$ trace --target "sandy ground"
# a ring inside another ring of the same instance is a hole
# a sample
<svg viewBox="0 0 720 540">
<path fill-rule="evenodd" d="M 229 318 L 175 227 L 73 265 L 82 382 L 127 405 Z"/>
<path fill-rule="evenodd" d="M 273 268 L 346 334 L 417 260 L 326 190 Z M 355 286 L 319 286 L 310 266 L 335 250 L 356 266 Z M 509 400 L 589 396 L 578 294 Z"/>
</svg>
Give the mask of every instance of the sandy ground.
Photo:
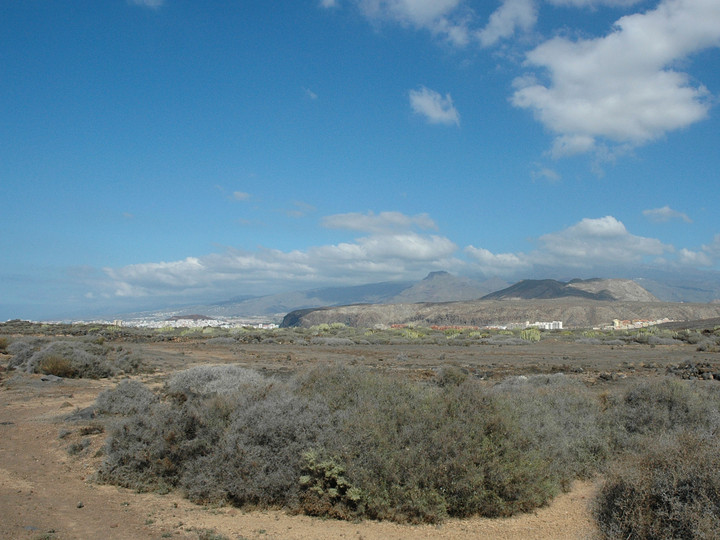
<svg viewBox="0 0 720 540">
<path fill-rule="evenodd" d="M 549 506 L 534 513 L 506 519 L 484 519 L 450 520 L 439 526 L 403 526 L 385 522 L 366 521 L 355 523 L 289 515 L 281 511 L 242 511 L 234 508 L 198 506 L 185 500 L 178 494 L 139 494 L 130 490 L 93 483 L 92 476 L 101 458 L 94 454 L 103 446 L 104 434 L 81 435 L 81 425 L 69 424 L 62 419 L 72 411 L 90 405 L 100 391 L 113 385 L 112 381 L 69 380 L 45 381 L 38 375 L 17 376 L 6 373 L 0 392 L 0 537 L 10 539 L 84 539 L 211 538 L 210 532 L 234 539 L 322 539 L 337 538 L 360 539 L 479 539 L 574 539 L 593 538 L 594 529 L 588 508 L 597 484 L 590 482 L 576 483 L 571 492 L 559 497 Z M 71 455 L 67 448 L 85 438 L 91 439 L 91 446 L 78 455 Z"/>
</svg>

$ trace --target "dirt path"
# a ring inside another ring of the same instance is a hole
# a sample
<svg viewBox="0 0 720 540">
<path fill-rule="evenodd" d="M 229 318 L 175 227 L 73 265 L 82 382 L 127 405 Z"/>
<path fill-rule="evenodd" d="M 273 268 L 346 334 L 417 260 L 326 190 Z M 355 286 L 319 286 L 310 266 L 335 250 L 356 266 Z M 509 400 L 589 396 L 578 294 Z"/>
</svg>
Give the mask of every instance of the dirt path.
<svg viewBox="0 0 720 540">
<path fill-rule="evenodd" d="M 279 511 L 260 511 L 246 512 L 232 508 L 214 508 L 194 505 L 176 495 L 139 494 L 130 490 L 95 484 L 90 480 L 101 458 L 95 454 L 103 445 L 104 434 L 82 434 L 79 426 L 64 422 L 62 418 L 75 409 L 89 405 L 101 390 L 115 384 L 108 381 L 69 380 L 42 381 L 40 376 L 23 376 L 7 378 L 0 389 L 0 537 L 10 539 L 84 539 L 203 538 L 211 538 L 209 531 L 231 538 L 262 539 L 313 539 L 336 538 L 359 539 L 462 539 L 466 538 L 519 539 L 573 539 L 592 538 L 594 529 L 587 510 L 596 486 L 592 483 L 578 483 L 570 493 L 558 497 L 550 506 L 535 513 L 507 519 L 484 519 L 450 520 L 439 526 L 403 526 L 382 522 L 353 523 L 289 515 Z M 74 456 L 69 453 L 68 448 L 88 440 L 90 445 Z"/>
</svg>

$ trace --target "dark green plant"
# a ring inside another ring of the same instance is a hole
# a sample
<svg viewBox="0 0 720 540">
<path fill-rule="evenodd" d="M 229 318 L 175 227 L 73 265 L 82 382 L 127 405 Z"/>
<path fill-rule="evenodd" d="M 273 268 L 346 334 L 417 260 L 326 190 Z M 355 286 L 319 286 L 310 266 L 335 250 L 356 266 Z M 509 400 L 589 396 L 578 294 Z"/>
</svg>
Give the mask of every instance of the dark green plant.
<svg viewBox="0 0 720 540">
<path fill-rule="evenodd" d="M 345 468 L 333 459 L 320 460 L 317 451 L 311 450 L 302 455 L 303 462 L 302 475 L 299 479 L 301 490 L 299 498 L 301 510 L 308 515 L 325 516 L 343 519 L 348 519 L 364 512 L 364 495 L 362 490 L 352 486 L 346 476 Z"/>
</svg>

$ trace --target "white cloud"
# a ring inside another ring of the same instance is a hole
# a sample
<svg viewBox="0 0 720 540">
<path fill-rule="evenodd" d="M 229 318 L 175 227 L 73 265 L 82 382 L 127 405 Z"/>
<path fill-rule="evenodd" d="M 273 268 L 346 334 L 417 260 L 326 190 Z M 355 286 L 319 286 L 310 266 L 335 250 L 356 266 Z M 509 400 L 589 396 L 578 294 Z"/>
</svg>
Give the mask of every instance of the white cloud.
<svg viewBox="0 0 720 540">
<path fill-rule="evenodd" d="M 371 211 L 365 214 L 356 213 L 337 214 L 325 217 L 323 221 L 323 226 L 333 229 L 345 229 L 378 234 L 383 233 L 394 233 L 402 231 L 407 231 L 415 227 L 426 230 L 438 228 L 435 223 L 426 213 L 410 216 L 397 212 L 383 212 L 376 214 Z"/>
<path fill-rule="evenodd" d="M 435 228 L 434 222 L 425 214 L 406 216 L 398 212 L 385 212 L 378 214 L 346 214 L 330 216 L 324 220 L 325 226 L 361 230 L 370 234 L 353 241 L 286 252 L 273 249 L 261 249 L 253 253 L 228 248 L 225 252 L 167 262 L 134 264 L 119 268 L 105 268 L 105 274 L 111 280 L 107 287 L 115 297 L 140 297 L 144 296 L 216 294 L 220 291 L 261 290 L 332 284 L 355 284 L 365 282 L 406 279 L 410 276 L 419 279 L 429 270 L 455 268 L 461 263 L 453 258 L 458 246 L 446 237 L 415 232 L 411 228 Z"/>
<path fill-rule="evenodd" d="M 631 234 L 622 222 L 611 216 L 583 219 L 567 228 L 540 236 L 533 251 L 496 254 L 485 248 L 470 245 L 461 250 L 457 244 L 443 235 L 419 232 L 415 229 L 435 229 L 434 221 L 425 214 L 410 216 L 398 212 L 364 213 L 329 215 L 322 223 L 327 227 L 349 229 L 367 234 L 351 241 L 310 247 L 304 250 L 285 251 L 263 248 L 251 252 L 229 248 L 222 252 L 175 261 L 144 263 L 105 269 L 106 282 L 91 292 L 97 297 L 134 298 L 148 296 L 181 297 L 185 298 L 230 295 L 248 292 L 260 294 L 330 285 L 352 285 L 382 281 L 419 279 L 432 270 L 446 270 L 457 273 L 479 271 L 485 274 L 509 277 L 526 277 L 534 273 L 567 273 L 575 271 L 605 275 L 643 265 L 708 268 L 720 261 L 720 233 L 711 242 L 696 250 L 674 248 L 656 239 Z"/>
<path fill-rule="evenodd" d="M 410 105 L 414 112 L 425 117 L 430 123 L 443 124 L 449 125 L 454 124 L 459 126 L 460 120 L 460 116 L 453 104 L 452 99 L 449 93 L 443 97 L 437 92 L 425 87 L 419 87 L 421 88 L 409 91 Z"/>
<path fill-rule="evenodd" d="M 470 246 L 464 251 L 473 258 L 478 268 L 486 274 L 511 275 L 537 267 L 565 269 L 578 268 L 584 269 L 625 267 L 645 263 L 647 257 L 659 257 L 666 253 L 675 251 L 673 247 L 656 239 L 637 236 L 629 233 L 623 223 L 611 216 L 600 218 L 588 218 L 560 231 L 539 236 L 537 249 L 528 253 L 494 254 L 486 249 Z"/>
<path fill-rule="evenodd" d="M 317 209 L 316 207 L 308 203 L 301 201 L 293 201 L 291 209 L 285 211 L 285 213 L 288 217 L 297 218 L 302 218 L 306 216 L 311 213 L 315 212 Z"/>
<path fill-rule="evenodd" d="M 454 45 L 463 46 L 469 42 L 469 21 L 472 17 L 472 13 L 469 9 L 464 7 L 464 0 L 353 0 L 363 14 L 372 21 L 389 21 L 394 22 L 417 29 L 430 31 L 433 35 L 442 37 Z M 335 6 L 337 2 L 332 0 L 327 7 Z"/>
<path fill-rule="evenodd" d="M 540 248 L 533 258 L 535 263 L 556 266 L 581 267 L 620 265 L 625 265 L 642 262 L 646 256 L 659 256 L 673 249 L 672 246 L 666 245 L 656 239 L 637 236 L 629 233 L 623 223 L 610 215 L 599 219 L 585 218 L 578 223 L 561 231 L 544 235 L 539 238 Z"/>
<path fill-rule="evenodd" d="M 554 170 L 546 167 L 540 167 L 530 173 L 533 180 L 543 179 L 547 181 L 552 184 L 560 182 L 561 178 L 560 174 Z"/>
<path fill-rule="evenodd" d="M 329 8 L 336 7 L 338 4 L 337 0 L 320 0 L 320 5 L 325 8 Z"/>
<path fill-rule="evenodd" d="M 537 20 L 537 9 L 535 0 L 504 0 L 502 4 L 496 11 L 491 14 L 489 21 L 485 28 L 478 32 L 477 36 L 481 44 L 486 47 L 493 45 L 502 39 L 507 38 L 512 36 L 518 28 L 524 31 L 530 30 L 535 24 Z"/>
<path fill-rule="evenodd" d="M 692 221 L 686 214 L 672 209 L 667 205 L 663 207 L 655 209 L 647 209 L 642 212 L 645 217 L 654 222 L 666 222 L 675 219 L 679 219 L 687 223 L 691 223 Z"/>
<path fill-rule="evenodd" d="M 165 0 L 127 0 L 132 4 L 150 8 L 155 9 L 159 8 L 165 4 Z"/>
<path fill-rule="evenodd" d="M 643 0 L 546 0 L 551 4 L 556 6 L 577 7 L 593 8 L 599 6 L 622 7 L 628 7 L 638 3 Z"/>
<path fill-rule="evenodd" d="M 713 262 L 711 258 L 708 254 L 703 252 L 693 251 L 683 248 L 678 253 L 678 264 L 696 267 L 696 266 L 707 267 L 712 266 Z"/>
<path fill-rule="evenodd" d="M 689 75 L 671 69 L 678 61 L 704 49 L 720 45 L 720 3 L 715 0 L 663 0 L 656 9 L 645 13 L 629 15 L 618 20 L 612 33 L 600 38 L 573 41 L 559 36 L 547 41 L 528 53 L 526 66 L 545 69 L 549 78 L 546 85 L 527 76 L 516 79 L 516 89 L 511 102 L 518 107 L 531 109 L 538 120 L 558 136 L 552 153 L 557 156 L 591 150 L 599 139 L 636 146 L 660 137 L 667 132 L 688 126 L 705 118 L 709 109 L 708 92 L 704 86 L 691 84 Z"/>
<path fill-rule="evenodd" d="M 707 253 L 710 257 L 717 261 L 720 260 L 720 233 L 714 236 L 713 241 L 709 244 L 702 246 L 703 251 Z"/>
<path fill-rule="evenodd" d="M 370 17 L 390 19 L 406 23 L 410 23 L 418 27 L 427 27 L 446 16 L 458 7 L 462 0 L 360 0 L 360 6 L 364 13 Z"/>
<path fill-rule="evenodd" d="M 502 275 L 515 274 L 531 269 L 532 263 L 526 255 L 509 253 L 501 254 L 494 254 L 488 250 L 483 248 L 477 248 L 471 245 L 465 248 L 465 252 L 473 259 L 477 267 L 486 275 Z"/>
<path fill-rule="evenodd" d="M 249 193 L 240 191 L 236 191 L 232 193 L 232 198 L 237 201 L 244 201 L 250 199 L 251 195 Z"/>
</svg>

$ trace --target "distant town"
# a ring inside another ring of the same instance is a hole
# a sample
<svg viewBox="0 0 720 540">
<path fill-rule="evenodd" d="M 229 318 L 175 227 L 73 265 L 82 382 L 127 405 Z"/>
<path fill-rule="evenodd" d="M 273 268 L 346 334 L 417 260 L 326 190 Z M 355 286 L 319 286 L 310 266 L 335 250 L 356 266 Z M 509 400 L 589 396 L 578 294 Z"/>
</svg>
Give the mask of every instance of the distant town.
<svg viewBox="0 0 720 540">
<path fill-rule="evenodd" d="M 155 316 L 149 317 L 141 317 L 124 319 L 73 321 L 73 324 L 91 324 L 112 325 L 120 327 L 129 327 L 159 329 L 164 328 L 203 328 L 207 327 L 220 328 L 241 328 L 274 329 L 280 326 L 264 317 L 220 318 L 214 318 L 201 315 L 174 315 L 166 318 Z"/>
<path fill-rule="evenodd" d="M 204 315 L 194 314 L 193 315 L 151 316 L 109 320 L 82 320 L 72 321 L 72 324 L 90 324 L 111 325 L 121 327 L 129 327 L 159 329 L 164 328 L 250 328 L 271 330 L 279 327 L 278 323 L 263 317 L 209 317 Z M 452 326 L 453 329 L 472 330 L 513 330 L 531 328 L 537 328 L 541 330 L 563 330 L 563 321 L 556 321 L 514 322 L 481 326 Z M 649 327 L 675 321 L 666 317 L 666 318 L 652 320 L 642 319 L 625 320 L 615 319 L 610 324 L 594 327 L 598 330 L 629 330 Z M 407 324 L 394 324 L 389 327 L 398 328 L 412 326 Z M 449 327 L 433 327 L 439 329 L 445 329 Z M 53 321 L 57 322 L 69 322 L 67 321 Z"/>
</svg>

